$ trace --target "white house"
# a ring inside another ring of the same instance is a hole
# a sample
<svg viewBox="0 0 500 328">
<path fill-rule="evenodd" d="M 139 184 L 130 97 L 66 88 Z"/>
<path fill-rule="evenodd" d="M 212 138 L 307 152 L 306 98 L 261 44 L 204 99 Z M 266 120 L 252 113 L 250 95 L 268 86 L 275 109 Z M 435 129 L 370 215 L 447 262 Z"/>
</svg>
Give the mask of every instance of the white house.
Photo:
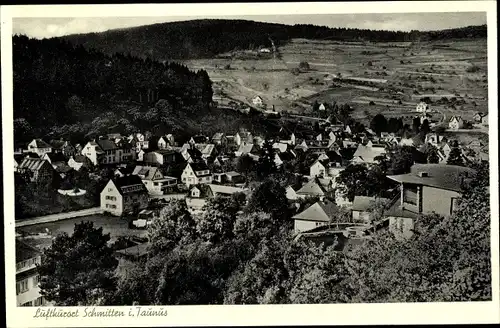
<svg viewBox="0 0 500 328">
<path fill-rule="evenodd" d="M 202 162 L 196 163 L 188 163 L 182 173 L 181 178 L 182 182 L 188 186 L 198 184 L 208 184 L 212 183 L 213 176 L 210 170 L 206 164 Z"/>
<path fill-rule="evenodd" d="M 256 106 L 262 106 L 263 104 L 263 99 L 259 96 L 255 96 L 257 97 L 252 98 L 252 104 Z"/>
<path fill-rule="evenodd" d="M 325 103 L 322 103 L 320 104 L 318 109 L 321 111 L 325 111 L 326 109 L 325 105 L 323 104 Z"/>
<path fill-rule="evenodd" d="M 31 152 L 38 154 L 41 159 L 44 154 L 52 152 L 52 146 L 40 139 L 35 139 L 29 143 L 28 146 L 28 151 Z"/>
<path fill-rule="evenodd" d="M 306 209 L 302 212 L 298 214 L 293 217 L 294 221 L 294 227 L 295 233 L 297 233 L 310 230 L 321 226 L 328 225 L 338 210 L 337 206 L 331 202 L 321 202 L 317 202 Z"/>
<path fill-rule="evenodd" d="M 423 102 L 419 102 L 416 106 L 416 112 L 425 113 L 429 110 L 429 105 L 427 103 Z"/>
<path fill-rule="evenodd" d="M 40 287 L 39 289 L 40 276 L 38 273 L 37 267 L 41 262 L 41 252 L 37 249 L 18 239 L 16 239 L 15 247 L 16 257 L 16 300 L 17 306 L 34 306 L 38 307 L 48 305 L 48 303 L 44 297 L 40 295 Z"/>
<path fill-rule="evenodd" d="M 111 178 L 100 194 L 100 206 L 103 211 L 117 216 L 138 212 L 148 206 L 148 190 L 142 182 L 139 176 L 133 175 Z"/>
<path fill-rule="evenodd" d="M 453 116 L 450 118 L 449 125 L 449 129 L 453 130 L 457 130 L 463 128 L 464 124 L 464 122 L 461 116 Z"/>
</svg>

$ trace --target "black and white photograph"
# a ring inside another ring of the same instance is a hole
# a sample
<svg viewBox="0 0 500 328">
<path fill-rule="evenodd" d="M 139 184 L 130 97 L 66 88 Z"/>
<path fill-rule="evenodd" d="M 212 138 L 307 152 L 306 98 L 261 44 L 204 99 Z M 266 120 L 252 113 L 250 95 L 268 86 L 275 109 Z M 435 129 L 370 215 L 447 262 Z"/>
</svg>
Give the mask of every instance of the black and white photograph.
<svg viewBox="0 0 500 328">
<path fill-rule="evenodd" d="M 206 12 L 189 5 L 159 5 L 155 11 L 146 4 L 106 6 L 101 12 L 98 6 L 48 6 L 46 11 L 31 7 L 2 6 L 2 91 L 7 308 L 12 308 L 9 326 L 80 325 L 88 321 L 124 326 L 148 319 L 167 325 L 181 304 L 183 316 L 201 316 L 184 320 L 203 323 L 201 312 L 190 312 L 195 304 L 209 311 L 215 305 L 280 305 L 280 317 L 288 306 L 306 305 L 327 324 L 337 324 L 332 315 L 342 309 L 314 310 L 314 305 L 351 305 L 344 316 L 357 316 L 356 311 L 402 305 L 484 306 L 484 316 L 478 320 L 500 320 L 498 306 L 498 170 L 496 67 L 496 18 L 494 1 L 459 1 L 454 8 L 437 1 L 429 5 L 406 2 L 408 11 L 380 12 L 383 2 L 369 4 L 374 11 L 347 12 L 334 2 L 330 11 L 285 11 L 297 4 L 250 4 L 247 12 L 241 4 L 205 4 Z M 451 322 L 467 315 L 451 308 L 446 318 Z M 221 307 L 218 315 L 236 307 Z"/>
</svg>

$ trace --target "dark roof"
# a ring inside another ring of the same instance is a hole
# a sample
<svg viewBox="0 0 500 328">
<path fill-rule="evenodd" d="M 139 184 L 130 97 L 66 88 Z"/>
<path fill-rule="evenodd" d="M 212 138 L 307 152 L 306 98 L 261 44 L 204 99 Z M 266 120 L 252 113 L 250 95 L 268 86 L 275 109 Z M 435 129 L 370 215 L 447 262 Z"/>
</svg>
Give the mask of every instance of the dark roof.
<svg viewBox="0 0 500 328">
<path fill-rule="evenodd" d="M 388 178 L 401 183 L 417 184 L 460 192 L 461 190 L 462 174 L 474 174 L 476 171 L 470 168 L 459 166 L 443 164 L 414 164 L 411 168 L 411 172 L 407 174 L 388 176 Z M 420 177 L 419 172 L 425 172 L 429 175 L 426 177 Z"/>
<path fill-rule="evenodd" d="M 101 149 L 105 151 L 108 150 L 113 150 L 118 149 L 118 147 L 115 143 L 115 142 L 111 140 L 104 139 L 102 140 L 97 141 L 97 143 Z"/>
<path fill-rule="evenodd" d="M 69 147 L 69 142 L 65 140 L 51 140 L 50 143 L 51 146 L 56 149 L 62 149 L 65 145 L 67 142 Z"/>
<path fill-rule="evenodd" d="M 16 239 L 16 245 L 15 243 L 16 251 L 16 263 L 39 256 L 42 253 L 36 249 L 30 246 L 22 241 L 18 239 Z"/>
<path fill-rule="evenodd" d="M 55 165 L 55 171 L 59 173 L 66 173 L 74 169 L 66 164 L 67 163 L 63 163 L 61 164 Z"/>
<path fill-rule="evenodd" d="M 79 163 L 90 164 L 91 162 L 89 158 L 83 155 L 77 155 L 73 156 L 74 161 Z"/>
<path fill-rule="evenodd" d="M 191 163 L 189 164 L 193 170 L 194 171 L 202 171 L 209 170 L 209 169 L 206 163 L 202 162 L 194 162 L 196 163 Z"/>
<path fill-rule="evenodd" d="M 193 136 L 192 138 L 195 143 L 203 143 L 207 142 L 208 138 L 207 137 L 202 135 L 197 135 L 199 136 Z"/>
<path fill-rule="evenodd" d="M 124 190 L 128 187 L 133 186 L 140 186 L 141 188 L 132 192 L 146 192 L 147 194 L 147 190 L 139 176 L 133 175 L 125 175 L 127 176 L 120 177 L 116 177 L 112 179 L 113 182 L 118 189 L 121 195 L 122 194 L 128 191 Z"/>
<path fill-rule="evenodd" d="M 67 159 L 65 155 L 61 153 L 46 153 L 46 156 L 50 158 L 51 163 L 60 162 L 67 162 Z"/>
</svg>

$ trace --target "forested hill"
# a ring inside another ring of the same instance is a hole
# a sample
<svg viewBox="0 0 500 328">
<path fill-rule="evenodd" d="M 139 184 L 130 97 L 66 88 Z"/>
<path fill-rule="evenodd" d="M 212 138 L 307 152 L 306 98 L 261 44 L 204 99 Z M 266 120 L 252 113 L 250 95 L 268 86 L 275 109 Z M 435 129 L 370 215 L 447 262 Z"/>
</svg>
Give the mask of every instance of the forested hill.
<svg viewBox="0 0 500 328">
<path fill-rule="evenodd" d="M 395 41 L 434 40 L 456 38 L 486 37 L 486 25 L 453 29 L 441 31 L 423 32 L 416 31 L 406 32 L 371 30 L 364 29 L 330 28 L 325 26 L 307 25 L 289 25 L 259 22 L 244 20 L 210 20 L 206 19 L 156 24 L 131 28 L 112 30 L 104 32 L 65 36 L 61 38 L 75 44 L 82 45 L 88 48 L 98 49 L 108 54 L 123 53 L 139 57 L 150 57 L 158 60 L 179 59 L 210 58 L 218 54 L 238 49 L 255 48 L 261 46 L 271 47 L 271 38 L 276 45 L 285 44 L 288 40 L 296 38 L 340 40 L 351 41 L 357 40 L 374 41 Z"/>
<path fill-rule="evenodd" d="M 164 64 L 150 60 L 143 60 L 120 54 L 108 56 L 93 50 L 87 50 L 80 46 L 75 46 L 57 39 L 43 40 L 30 39 L 24 36 L 14 36 L 13 41 L 14 106 L 15 132 L 17 141 L 35 136 L 45 137 L 50 131 L 89 137 L 104 132 L 113 127 L 128 130 L 149 126 L 152 120 L 156 124 L 169 123 L 168 118 L 173 113 L 182 111 L 184 115 L 195 117 L 200 113 L 208 111 L 212 96 L 211 80 L 205 71 L 192 72 L 187 68 L 175 63 Z M 159 99 L 164 99 L 161 111 L 154 107 Z"/>
</svg>

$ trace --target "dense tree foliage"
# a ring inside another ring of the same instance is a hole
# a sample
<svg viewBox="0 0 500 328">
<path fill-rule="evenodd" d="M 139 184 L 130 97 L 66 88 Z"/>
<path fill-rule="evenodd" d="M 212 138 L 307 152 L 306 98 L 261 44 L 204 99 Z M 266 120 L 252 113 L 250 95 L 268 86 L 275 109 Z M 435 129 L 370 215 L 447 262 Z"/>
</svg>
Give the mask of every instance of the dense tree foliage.
<svg viewBox="0 0 500 328">
<path fill-rule="evenodd" d="M 373 118 L 370 123 L 370 127 L 373 131 L 379 135 L 380 135 L 381 132 L 387 132 L 388 130 L 388 122 L 386 118 L 381 114 L 376 114 Z"/>
<path fill-rule="evenodd" d="M 41 264 L 38 268 L 41 279 L 40 285 L 41 293 L 48 301 L 52 301 L 59 306 L 102 305 L 107 303 L 116 286 L 114 271 L 117 266 L 118 262 L 113 255 L 113 251 L 107 244 L 110 239 L 109 233 L 104 235 L 101 228 L 94 228 L 92 222 L 83 222 L 75 225 L 72 236 L 65 233 L 59 235 L 53 240 L 52 245 L 43 252 Z"/>
</svg>

